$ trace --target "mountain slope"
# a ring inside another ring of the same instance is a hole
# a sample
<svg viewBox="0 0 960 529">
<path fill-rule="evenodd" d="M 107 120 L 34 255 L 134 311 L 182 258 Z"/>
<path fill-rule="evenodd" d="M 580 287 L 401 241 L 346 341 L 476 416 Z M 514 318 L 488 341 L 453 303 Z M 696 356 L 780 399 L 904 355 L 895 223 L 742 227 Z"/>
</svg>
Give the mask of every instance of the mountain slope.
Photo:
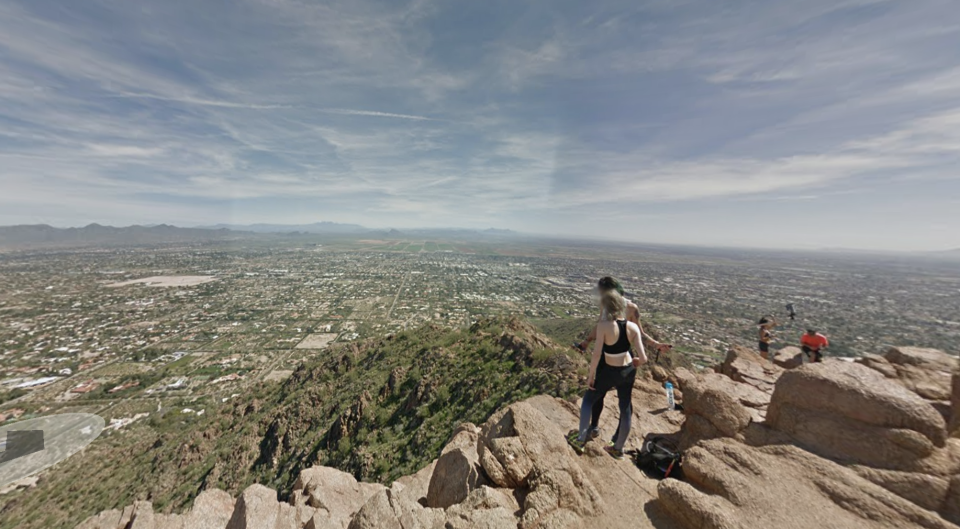
<svg viewBox="0 0 960 529">
<path fill-rule="evenodd" d="M 301 366 L 286 382 L 263 385 L 222 405 L 216 400 L 190 404 L 207 410 L 201 418 L 168 408 L 116 435 L 108 435 L 42 477 L 36 489 L 0 498 L 0 528 L 71 526 L 93 513 L 147 497 L 160 510 L 177 510 L 188 505 L 201 490 L 216 487 L 235 494 L 253 482 L 263 483 L 288 495 L 299 472 L 313 465 L 335 466 L 363 480 L 387 482 L 418 469 L 436 457 L 453 428 L 464 420 L 480 423 L 501 406 L 541 393 L 567 397 L 578 389 L 577 378 L 586 361 L 555 346 L 532 326 L 518 319 L 487 319 L 465 329 L 453 330 L 432 326 L 330 350 L 326 358 Z"/>
</svg>

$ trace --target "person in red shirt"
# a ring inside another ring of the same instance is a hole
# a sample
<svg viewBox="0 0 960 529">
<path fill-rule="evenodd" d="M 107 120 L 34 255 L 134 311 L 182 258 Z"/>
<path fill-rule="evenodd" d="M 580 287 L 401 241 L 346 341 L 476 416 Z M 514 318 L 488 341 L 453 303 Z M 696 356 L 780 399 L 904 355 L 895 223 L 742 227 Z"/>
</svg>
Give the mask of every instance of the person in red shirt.
<svg viewBox="0 0 960 529">
<path fill-rule="evenodd" d="M 821 351 L 829 346 L 829 341 L 824 335 L 819 333 L 814 329 L 807 329 L 805 334 L 801 336 L 801 347 L 803 351 L 812 362 L 822 362 L 823 355 Z"/>
</svg>

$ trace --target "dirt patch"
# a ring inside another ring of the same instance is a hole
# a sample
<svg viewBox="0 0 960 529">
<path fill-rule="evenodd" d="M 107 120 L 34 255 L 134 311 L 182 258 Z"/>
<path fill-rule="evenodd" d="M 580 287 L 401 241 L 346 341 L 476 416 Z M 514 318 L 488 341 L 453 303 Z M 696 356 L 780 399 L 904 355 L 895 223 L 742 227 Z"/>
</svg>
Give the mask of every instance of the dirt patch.
<svg viewBox="0 0 960 529">
<path fill-rule="evenodd" d="M 264 377 L 264 381 L 280 381 L 284 380 L 288 378 L 293 374 L 293 370 L 276 370 L 271 372 Z"/>
<path fill-rule="evenodd" d="M 309 335 L 295 347 L 298 349 L 321 349 L 326 347 L 330 343 L 334 341 L 338 335 L 337 333 L 315 333 Z"/>
<path fill-rule="evenodd" d="M 113 288 L 127 286 L 137 284 L 143 284 L 150 287 L 174 287 L 193 286 L 217 280 L 215 276 L 153 276 L 151 277 L 106 284 L 106 286 Z"/>
</svg>

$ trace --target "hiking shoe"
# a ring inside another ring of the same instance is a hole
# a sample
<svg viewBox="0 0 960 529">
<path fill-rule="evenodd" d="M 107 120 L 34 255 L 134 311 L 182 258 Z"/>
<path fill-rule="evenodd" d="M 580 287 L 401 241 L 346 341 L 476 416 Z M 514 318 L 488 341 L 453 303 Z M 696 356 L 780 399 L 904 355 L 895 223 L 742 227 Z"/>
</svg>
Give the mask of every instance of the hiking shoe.
<svg viewBox="0 0 960 529">
<path fill-rule="evenodd" d="M 617 460 L 624 460 L 624 452 L 615 448 L 615 446 L 611 445 L 604 447 L 604 451 L 612 457 Z"/>
<path fill-rule="evenodd" d="M 579 440 L 579 432 L 575 430 L 569 433 L 567 437 L 567 442 L 574 450 L 578 455 L 583 455 L 585 450 L 585 442 Z"/>
<path fill-rule="evenodd" d="M 588 433 L 588 440 L 592 440 L 595 439 L 600 436 L 600 432 L 599 428 L 591 428 Z"/>
</svg>

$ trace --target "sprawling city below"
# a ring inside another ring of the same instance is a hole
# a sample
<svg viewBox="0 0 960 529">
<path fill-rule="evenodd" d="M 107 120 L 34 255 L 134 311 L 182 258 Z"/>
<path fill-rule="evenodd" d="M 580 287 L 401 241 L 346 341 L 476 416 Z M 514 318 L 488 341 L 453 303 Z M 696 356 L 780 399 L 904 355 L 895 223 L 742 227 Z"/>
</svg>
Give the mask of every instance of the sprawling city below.
<svg viewBox="0 0 960 529">
<path fill-rule="evenodd" d="M 0 254 L 0 397 L 0 421 L 44 411 L 88 411 L 110 417 L 112 429 L 146 416 L 161 400 L 191 402 L 203 397 L 227 400 L 255 381 L 283 380 L 304 360 L 323 353 L 328 344 L 382 335 L 432 322 L 448 326 L 464 326 L 487 314 L 518 314 L 535 321 L 596 318 L 594 283 L 603 274 L 618 277 L 643 313 L 644 324 L 696 363 L 709 364 L 733 343 L 754 347 L 757 318 L 770 313 L 781 321 L 774 347 L 795 344 L 804 328 L 812 326 L 832 339 L 831 355 L 851 356 L 878 351 L 890 343 L 936 347 L 955 354 L 960 332 L 960 270 L 951 263 L 861 255 L 748 252 L 612 245 L 596 247 L 524 240 L 468 241 L 279 237 L 115 248 L 23 250 Z M 784 307 L 789 303 L 797 310 L 796 320 L 791 322 Z"/>
</svg>

